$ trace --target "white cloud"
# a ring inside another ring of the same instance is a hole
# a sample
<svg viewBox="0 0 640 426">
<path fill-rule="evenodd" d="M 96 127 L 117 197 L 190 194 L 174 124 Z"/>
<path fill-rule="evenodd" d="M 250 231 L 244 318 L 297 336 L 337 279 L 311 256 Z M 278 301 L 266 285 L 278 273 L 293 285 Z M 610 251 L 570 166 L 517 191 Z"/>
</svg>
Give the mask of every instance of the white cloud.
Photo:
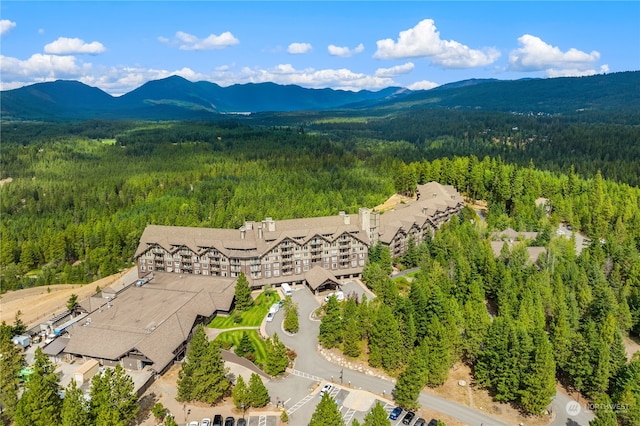
<svg viewBox="0 0 640 426">
<path fill-rule="evenodd" d="M 407 63 L 389 68 L 380 68 L 376 70 L 375 75 L 378 77 L 388 77 L 390 78 L 397 75 L 410 73 L 415 67 L 412 62 L 407 62 Z"/>
<path fill-rule="evenodd" d="M 419 81 L 412 84 L 407 87 L 411 90 L 427 90 L 432 89 L 439 86 L 439 84 L 426 80 L 422 80 L 424 81 Z"/>
<path fill-rule="evenodd" d="M 35 54 L 25 60 L 0 55 L 0 72 L 3 77 L 3 89 L 6 87 L 19 87 L 26 84 L 59 79 L 65 79 L 78 78 L 90 72 L 91 68 L 91 64 L 79 64 L 74 56 L 66 56 L 39 54 Z"/>
<path fill-rule="evenodd" d="M 545 71 L 549 77 L 568 76 L 590 75 L 598 73 L 593 67 L 600 58 L 600 53 L 596 51 L 588 53 L 572 48 L 563 53 L 558 46 L 551 46 L 538 37 L 526 34 L 518 38 L 521 47 L 512 51 L 509 57 L 509 69 L 513 71 L 531 72 L 534 71 Z M 608 72 L 608 66 L 604 65 L 601 71 Z"/>
<path fill-rule="evenodd" d="M 598 74 L 598 73 L 605 74 L 609 72 L 609 65 L 605 64 L 600 66 L 599 70 L 593 69 L 555 69 L 551 68 L 546 70 L 546 75 L 551 78 L 560 77 L 569 77 L 588 76 Z"/>
<path fill-rule="evenodd" d="M 3 35 L 7 33 L 13 28 L 17 25 L 16 24 L 15 22 L 9 20 L 3 19 L 4 20 L 0 20 L 0 35 Z"/>
<path fill-rule="evenodd" d="M 364 46 L 361 42 L 359 45 L 352 49 L 348 47 L 344 47 L 336 46 L 332 44 L 328 46 L 328 50 L 329 54 L 333 56 L 346 57 L 350 57 L 356 54 L 358 54 L 364 51 Z"/>
<path fill-rule="evenodd" d="M 205 50 L 210 50 L 223 49 L 238 44 L 239 40 L 230 32 L 224 32 L 219 35 L 211 34 L 208 37 L 201 39 L 191 34 L 181 31 L 177 31 L 173 41 L 161 36 L 157 38 L 160 42 L 172 45 L 177 45 L 180 50 L 192 50 L 196 51 Z"/>
<path fill-rule="evenodd" d="M 501 54 L 494 48 L 486 48 L 482 50 L 476 50 L 453 40 L 442 40 L 432 19 L 424 19 L 413 28 L 400 32 L 397 41 L 390 39 L 377 40 L 377 49 L 373 58 L 386 59 L 430 58 L 433 63 L 444 68 L 470 68 L 488 65 L 496 61 Z"/>
<path fill-rule="evenodd" d="M 312 45 L 308 43 L 292 43 L 287 47 L 287 52 L 290 54 L 302 54 L 310 52 L 312 49 Z"/>
<path fill-rule="evenodd" d="M 103 53 L 106 49 L 101 43 L 96 41 L 89 43 L 85 43 L 82 39 L 74 38 L 61 37 L 53 42 L 46 44 L 44 48 L 45 53 L 50 54 L 57 55 L 80 54 L 91 54 L 93 55 Z"/>
</svg>

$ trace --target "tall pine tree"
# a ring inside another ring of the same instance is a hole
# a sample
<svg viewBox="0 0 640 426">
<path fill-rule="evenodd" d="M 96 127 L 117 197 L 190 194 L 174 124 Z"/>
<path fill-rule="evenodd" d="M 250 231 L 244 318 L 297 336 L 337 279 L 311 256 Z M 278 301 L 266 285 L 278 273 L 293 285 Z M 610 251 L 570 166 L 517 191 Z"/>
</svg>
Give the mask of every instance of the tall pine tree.
<svg viewBox="0 0 640 426">
<path fill-rule="evenodd" d="M 235 291 L 235 308 L 240 311 L 245 310 L 253 306 L 254 301 L 251 295 L 251 289 L 248 280 L 243 272 L 241 272 L 236 282 Z"/>
<path fill-rule="evenodd" d="M 323 395 L 321 400 L 316 407 L 308 426 L 344 426 L 345 424 L 342 415 L 333 399 L 327 391 Z"/>
</svg>

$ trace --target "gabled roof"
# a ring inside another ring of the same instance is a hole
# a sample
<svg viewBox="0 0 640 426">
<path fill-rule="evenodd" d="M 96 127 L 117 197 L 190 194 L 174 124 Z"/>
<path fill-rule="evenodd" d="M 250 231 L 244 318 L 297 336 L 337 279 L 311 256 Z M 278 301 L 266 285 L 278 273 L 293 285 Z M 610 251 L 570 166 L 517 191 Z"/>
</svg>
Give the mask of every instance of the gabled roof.
<svg viewBox="0 0 640 426">
<path fill-rule="evenodd" d="M 305 278 L 310 288 L 314 291 L 323 285 L 329 282 L 335 285 L 339 285 L 339 282 L 336 278 L 330 271 L 323 268 L 319 266 L 315 266 L 309 271 L 305 274 Z"/>
<path fill-rule="evenodd" d="M 156 371 L 161 371 L 175 356 L 174 352 L 187 338 L 198 317 L 210 317 L 217 311 L 230 311 L 234 295 L 234 279 L 191 276 L 182 277 L 169 274 L 158 274 L 153 280 L 141 287 L 131 286 L 110 301 L 110 308 L 103 307 L 93 312 L 82 322 L 69 328 L 70 340 L 64 352 L 95 358 L 117 360 L 135 349 L 153 362 Z"/>
</svg>

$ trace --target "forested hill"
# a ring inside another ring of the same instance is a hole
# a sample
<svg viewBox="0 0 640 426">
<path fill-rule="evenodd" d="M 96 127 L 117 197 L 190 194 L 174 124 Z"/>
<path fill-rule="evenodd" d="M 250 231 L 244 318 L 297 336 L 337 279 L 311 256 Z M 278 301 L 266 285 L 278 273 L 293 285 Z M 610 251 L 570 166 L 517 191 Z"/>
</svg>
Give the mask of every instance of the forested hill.
<svg viewBox="0 0 640 426">
<path fill-rule="evenodd" d="M 401 99 L 387 100 L 381 102 L 378 108 L 390 110 L 400 110 L 438 107 L 442 108 L 466 110 L 483 110 L 522 113 L 543 114 L 564 114 L 617 113 L 637 116 L 640 111 L 640 71 L 635 71 L 582 77 L 571 77 L 544 79 L 527 79 L 510 81 L 490 80 L 471 80 L 442 86 L 426 91 L 414 92 Z"/>
<path fill-rule="evenodd" d="M 2 120 L 76 121 L 90 119 L 177 120 L 207 120 L 219 118 L 228 113 L 314 111 L 340 110 L 347 115 L 379 115 L 419 109 L 442 109 L 496 111 L 524 114 L 545 115 L 578 115 L 582 117 L 596 117 L 602 122 L 602 116 L 629 124 L 640 123 L 640 71 L 634 71 L 584 77 L 574 77 L 543 79 L 503 80 L 467 80 L 424 91 L 414 91 L 393 87 L 374 92 L 365 90 L 356 92 L 327 89 L 308 89 L 293 85 L 279 85 L 271 83 L 247 84 L 223 87 L 211 82 L 192 82 L 177 76 L 150 82 L 120 97 L 114 97 L 96 88 L 73 81 L 60 81 L 36 84 L 0 93 Z"/>
<path fill-rule="evenodd" d="M 222 114 L 273 111 L 291 111 L 336 109 L 352 103 L 378 101 L 406 95 L 411 92 L 394 86 L 376 92 L 364 90 L 357 92 L 327 89 L 308 89 L 293 85 L 279 85 L 271 83 L 248 84 L 225 87 L 207 81 L 191 82 L 179 76 L 172 76 L 167 78 L 148 82 L 136 89 L 120 97 L 114 97 L 96 88 L 74 81 L 59 81 L 35 84 L 17 89 L 0 92 L 2 120 L 76 121 L 90 119 L 173 120 L 198 120 L 216 118 Z"/>
</svg>

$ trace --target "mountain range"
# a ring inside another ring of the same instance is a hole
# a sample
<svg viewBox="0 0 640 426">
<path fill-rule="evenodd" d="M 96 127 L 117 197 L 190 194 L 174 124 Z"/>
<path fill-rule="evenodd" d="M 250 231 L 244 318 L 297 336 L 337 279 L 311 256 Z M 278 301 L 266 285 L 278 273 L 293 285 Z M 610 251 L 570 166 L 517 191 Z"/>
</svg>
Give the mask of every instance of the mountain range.
<svg viewBox="0 0 640 426">
<path fill-rule="evenodd" d="M 511 80 L 473 79 L 448 84 L 429 90 L 414 91 L 398 87 L 391 87 L 377 91 L 362 90 L 357 92 L 328 89 L 309 89 L 294 85 L 280 85 L 272 83 L 238 84 L 226 87 L 208 81 L 192 82 L 178 76 L 148 82 L 134 90 L 118 97 L 77 81 L 61 80 L 37 84 L 0 92 L 0 112 L 3 121 L 24 120 L 62 121 L 96 119 L 167 120 L 210 119 L 225 114 L 240 113 L 345 110 L 360 114 L 364 111 L 381 113 L 422 108 L 468 109 L 542 114 L 570 114 L 582 111 L 612 111 L 635 114 L 640 111 L 640 70 L 583 77 Z"/>
</svg>

